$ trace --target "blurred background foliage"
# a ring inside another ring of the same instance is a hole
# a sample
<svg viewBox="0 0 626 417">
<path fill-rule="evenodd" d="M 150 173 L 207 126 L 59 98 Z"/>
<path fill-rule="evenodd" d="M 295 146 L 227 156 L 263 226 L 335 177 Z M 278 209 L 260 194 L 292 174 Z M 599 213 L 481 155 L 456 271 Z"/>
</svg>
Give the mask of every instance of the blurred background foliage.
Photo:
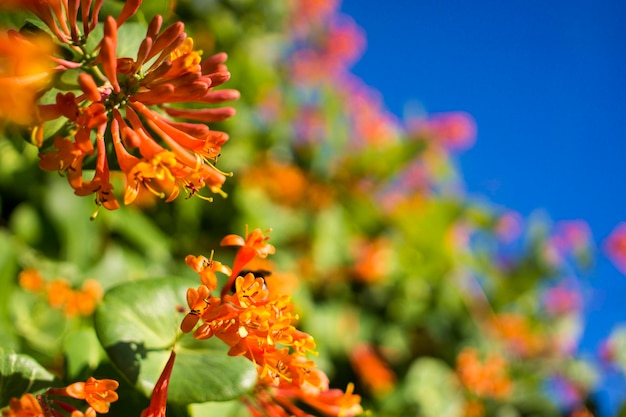
<svg viewBox="0 0 626 417">
<path fill-rule="evenodd" d="M 473 143 L 476 129 L 470 115 L 459 113 L 427 115 L 414 120 L 398 120 L 386 111 L 379 93 L 349 73 L 365 45 L 364 34 L 349 17 L 339 14 L 336 1 L 157 0 L 144 3 L 133 23 L 143 27 L 157 13 L 169 21 L 182 20 L 198 48 L 207 55 L 225 50 L 232 78 L 226 86 L 241 91 L 236 117 L 210 127 L 227 132 L 231 138 L 223 148 L 217 167 L 233 174 L 223 187 L 229 198 L 216 197 L 213 203 L 195 198 L 125 207 L 112 212 L 102 210 L 93 222 L 94 202 L 74 195 L 63 177 L 38 169 L 37 149 L 23 139 L 24 133 L 5 128 L 0 145 L 0 346 L 31 357 L 66 383 L 90 374 L 116 375 L 94 332 L 92 317 L 65 311 L 18 284 L 20 272 L 34 268 L 48 281 L 63 277 L 72 288 L 81 288 L 88 279 L 95 279 L 105 291 L 120 283 L 169 276 L 194 276 L 183 261 L 187 254 L 208 254 L 216 248 L 216 259 L 229 263 L 233 253 L 219 247 L 220 238 L 229 233 L 243 233 L 244 227 L 270 229 L 277 254 L 259 265 L 291 291 L 301 319 L 300 327 L 315 337 L 320 355 L 316 359 L 337 388 L 353 382 L 372 416 L 586 416 L 596 412 L 593 396 L 603 371 L 596 358 L 577 357 L 575 348 L 582 331 L 580 276 L 593 267 L 594 247 L 583 221 L 553 222 L 542 212 L 525 220 L 510 209 L 466 197 L 454 158 Z M 127 414 L 145 399 L 126 386 L 111 413 Z M 227 404 L 190 407 L 192 415 L 235 415 L 243 409 Z M 118 14 L 123 2 L 108 1 L 102 14 Z M 623 349 L 616 348 L 615 363 L 624 365 Z M 613 347 L 626 341 L 623 331 L 616 334 Z M 391 63 L 381 63 L 381 75 L 389 76 Z M 4 25 L 15 25 L 19 18 L 3 18 Z"/>
</svg>

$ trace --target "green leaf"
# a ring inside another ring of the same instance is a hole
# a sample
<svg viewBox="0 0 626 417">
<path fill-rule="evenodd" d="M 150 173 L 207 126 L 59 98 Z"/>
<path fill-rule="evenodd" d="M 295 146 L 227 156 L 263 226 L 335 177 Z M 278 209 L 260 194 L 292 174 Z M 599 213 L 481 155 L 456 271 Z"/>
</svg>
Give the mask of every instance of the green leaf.
<svg viewBox="0 0 626 417">
<path fill-rule="evenodd" d="M 184 305 L 186 289 L 198 285 L 195 279 L 171 277 L 125 283 L 108 290 L 96 313 L 95 320 L 96 331 L 101 342 L 112 361 L 130 382 L 143 393 L 149 396 L 169 357 L 172 348 L 176 349 L 177 355 L 170 382 L 168 400 L 174 403 L 186 404 L 213 401 L 225 401 L 239 397 L 247 392 L 255 385 L 257 376 L 254 364 L 242 357 L 231 357 L 227 355 L 228 347 L 218 339 L 199 341 L 187 334 L 176 342 L 180 334 L 179 325 L 183 317 L 177 310 L 176 306 Z"/>
<path fill-rule="evenodd" d="M 15 242 L 12 235 L 10 235 L 4 230 L 0 230 L 0 286 L 3 290 L 0 293 L 0 346 L 7 347 L 14 347 L 18 346 L 18 342 L 15 327 L 11 318 L 10 300 L 14 290 L 18 267 L 17 262 L 18 255 Z"/>
<path fill-rule="evenodd" d="M 66 354 L 66 361 L 67 373 L 71 378 L 80 379 L 80 375 L 84 372 L 89 372 L 94 370 L 99 364 L 104 355 L 94 330 L 93 328 L 89 327 L 72 331 L 64 338 L 64 350 Z"/>
<path fill-rule="evenodd" d="M 406 378 L 405 393 L 406 399 L 419 405 L 422 412 L 421 415 L 425 417 L 459 417 L 463 415 L 464 403 L 463 395 L 451 369 L 442 361 L 434 358 L 425 357 L 415 360 L 410 367 Z"/>
<path fill-rule="evenodd" d="M 26 355 L 15 353 L 14 351 L 0 348 L 0 408 L 6 406 L 12 397 L 18 397 L 27 392 L 33 392 L 43 388 L 51 386 L 55 377 L 33 359 Z"/>
</svg>

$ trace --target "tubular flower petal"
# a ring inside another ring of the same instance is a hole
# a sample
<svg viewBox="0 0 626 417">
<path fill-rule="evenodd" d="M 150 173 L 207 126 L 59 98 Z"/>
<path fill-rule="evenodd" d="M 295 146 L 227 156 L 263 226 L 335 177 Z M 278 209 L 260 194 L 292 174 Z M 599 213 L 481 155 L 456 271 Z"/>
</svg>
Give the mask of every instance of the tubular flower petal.
<svg viewBox="0 0 626 417">
<path fill-rule="evenodd" d="M 149 406 L 141 412 L 141 417 L 165 417 L 166 413 L 167 397 L 170 378 L 176 356 L 175 352 L 172 350 L 169 358 L 153 390 Z"/>
</svg>

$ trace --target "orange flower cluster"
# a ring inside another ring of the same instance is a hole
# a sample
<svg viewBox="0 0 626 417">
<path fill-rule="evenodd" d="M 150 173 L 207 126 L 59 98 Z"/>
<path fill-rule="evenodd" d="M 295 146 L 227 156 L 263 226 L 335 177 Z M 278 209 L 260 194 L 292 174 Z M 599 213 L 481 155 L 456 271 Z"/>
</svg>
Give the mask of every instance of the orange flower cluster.
<svg viewBox="0 0 626 417">
<path fill-rule="evenodd" d="M 91 279 L 86 279 L 80 289 L 73 289 L 68 280 L 61 278 L 57 278 L 47 283 L 36 269 L 28 268 L 20 272 L 18 277 L 19 285 L 24 289 L 30 292 L 45 294 L 49 304 L 52 308 L 62 309 L 64 313 L 67 317 L 83 316 L 88 316 L 92 315 L 99 301 L 103 295 L 103 291 L 98 281 Z"/>
<path fill-rule="evenodd" d="M 204 188 L 218 194 L 227 175 L 215 167 L 215 162 L 229 136 L 223 132 L 210 130 L 206 123 L 225 120 L 234 114 L 234 108 L 184 108 L 179 104 L 194 103 L 205 106 L 239 98 L 237 90 L 212 90 L 231 78 L 225 63 L 227 54 L 217 54 L 202 60 L 200 51 L 193 50 L 193 40 L 186 35 L 182 21 L 161 30 L 163 22 L 162 16 L 154 16 L 134 57 L 116 57 L 118 44 L 124 40 L 118 38 L 118 29 L 140 8 L 141 0 L 127 1 L 118 17 L 107 16 L 104 20 L 104 36 L 93 52 L 87 49 L 87 40 L 98 24 L 101 3 L 75 0 L 17 1 L 17 6 L 25 7 L 36 15 L 49 27 L 67 58 L 54 57 L 47 54 L 57 73 L 73 70 L 79 73 L 76 80 L 80 93 L 58 91 L 53 103 L 37 106 L 33 139 L 42 149 L 40 156 L 40 168 L 66 174 L 70 185 L 78 196 L 96 194 L 96 204 L 111 210 L 120 208 L 110 180 L 111 159 L 125 175 L 124 205 L 134 203 L 140 193 L 151 194 L 170 201 L 176 198 L 182 189 L 192 196 Z M 50 141 L 43 136 L 46 123 L 61 118 L 66 122 Z M 37 59 L 27 68 L 38 78 L 29 84 L 38 88 L 46 73 Z M 95 158 L 95 173 L 92 179 L 83 179 L 83 165 Z M 0 54 L 7 55 L 8 38 L 0 38 Z M 14 34 L 15 38 L 26 44 L 26 39 Z M 30 121 L 32 117 L 25 115 L 22 121 Z M 180 118 L 188 121 L 177 121 L 172 118 Z"/>
<path fill-rule="evenodd" d="M 115 392 L 119 386 L 118 381 L 107 379 L 98 380 L 90 376 L 86 382 L 77 382 L 63 388 L 51 388 L 43 395 L 34 396 L 28 392 L 19 399 L 14 397 L 10 400 L 8 408 L 2 410 L 2 417 L 46 417 L 50 416 L 63 417 L 64 415 L 61 410 L 65 411 L 69 417 L 96 417 L 96 413 L 108 413 L 111 403 L 118 400 L 118 394 Z M 89 406 L 84 412 L 67 403 L 48 398 L 50 396 L 64 396 L 86 401 Z"/>
<path fill-rule="evenodd" d="M 510 313 L 503 313 L 492 317 L 490 325 L 492 330 L 495 335 L 504 345 L 510 353 L 522 357 L 532 357 L 542 353 L 546 350 L 548 344 L 543 336 L 531 328 L 528 318 L 518 314 Z"/>
<path fill-rule="evenodd" d="M 477 350 L 473 348 L 466 348 L 458 354 L 456 370 L 459 380 L 471 396 L 466 404 L 465 417 L 482 417 L 485 413 L 484 406 L 481 400 L 490 399 L 502 400 L 509 397 L 512 391 L 512 382 L 508 374 L 507 364 L 504 358 L 496 353 L 491 353 L 482 362 Z"/>
<path fill-rule="evenodd" d="M 512 390 L 512 382 L 508 375 L 506 360 L 500 355 L 496 353 L 492 353 L 486 357 L 484 361 L 480 361 L 480 356 L 477 350 L 472 348 L 466 348 L 460 352 L 457 358 L 457 373 L 462 384 L 474 395 L 485 398 L 504 399 L 508 397 Z"/>
<path fill-rule="evenodd" d="M 222 246 L 239 246 L 231 269 L 211 259 L 189 255 L 185 261 L 200 275 L 201 285 L 196 289 L 191 287 L 187 293 L 187 300 L 190 310 L 180 325 L 184 333 L 192 332 L 195 339 L 205 339 L 216 336 L 230 346 L 229 356 L 244 356 L 256 364 L 259 379 L 255 397 L 246 400 L 253 415 L 278 416 L 292 415 L 297 407 L 291 402 L 296 400 L 303 401 L 331 415 L 353 416 L 361 412 L 360 397 L 348 392 L 329 389 L 327 376 L 317 368 L 314 362 L 306 358 L 307 352 L 314 352 L 315 342 L 311 336 L 295 328 L 294 324 L 298 317 L 293 311 L 294 307 L 289 296 L 279 292 L 280 288 L 266 285 L 264 278 L 243 270 L 255 257 L 264 258 L 275 251 L 274 247 L 266 241 L 270 238 L 259 228 L 244 236 L 227 235 L 221 242 Z M 217 286 L 216 272 L 230 274 L 219 298 L 210 295 Z"/>
</svg>

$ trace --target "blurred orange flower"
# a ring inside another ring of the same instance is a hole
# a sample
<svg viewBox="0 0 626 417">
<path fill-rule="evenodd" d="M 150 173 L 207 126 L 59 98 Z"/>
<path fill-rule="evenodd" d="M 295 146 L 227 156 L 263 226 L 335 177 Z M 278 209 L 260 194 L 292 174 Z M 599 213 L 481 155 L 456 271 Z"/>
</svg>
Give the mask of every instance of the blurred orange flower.
<svg viewBox="0 0 626 417">
<path fill-rule="evenodd" d="M 18 277 L 19 285 L 24 289 L 30 292 L 36 293 L 41 292 L 45 290 L 45 282 L 39 271 L 33 268 L 27 268 L 20 272 Z"/>
<path fill-rule="evenodd" d="M 2 417 L 39 417 L 43 416 L 43 411 L 37 399 L 31 393 L 26 393 L 18 399 L 14 397 L 10 399 L 8 408 L 2 410 Z"/>
<path fill-rule="evenodd" d="M 0 34 L 0 89 L 2 96 L 0 103 L 0 118 L 17 124 L 26 125 L 34 123 L 38 117 L 35 103 L 39 94 L 49 82 L 54 64 L 50 57 L 54 51 L 54 46 L 46 36 L 27 38 L 14 31 L 9 31 L 4 34 Z"/>
<path fill-rule="evenodd" d="M 390 269 L 390 263 L 393 256 L 391 242 L 387 239 L 379 236 L 378 238 L 366 240 L 367 239 L 358 240 L 354 243 L 353 248 L 354 264 L 352 268 L 352 272 L 355 280 L 371 284 L 382 281 L 388 276 Z"/>
<path fill-rule="evenodd" d="M 541 353 L 546 349 L 547 343 L 543 336 L 531 328 L 528 318 L 520 314 L 508 313 L 502 313 L 492 317 L 490 325 L 492 330 L 497 338 L 502 341 L 505 347 L 511 354 L 518 355 L 522 357 L 531 357 Z"/>
<path fill-rule="evenodd" d="M 371 345 L 366 343 L 361 343 L 351 350 L 350 361 L 354 370 L 364 384 L 370 391 L 376 395 L 383 395 L 389 393 L 395 386 L 396 380 L 396 376 L 386 363 L 378 356 Z"/>
<path fill-rule="evenodd" d="M 507 362 L 501 355 L 491 352 L 482 362 L 477 350 L 473 348 L 465 348 L 459 354 L 457 358 L 457 374 L 464 387 L 472 394 L 482 398 L 504 399 L 510 396 L 512 389 L 512 381 L 508 375 Z"/>
</svg>

